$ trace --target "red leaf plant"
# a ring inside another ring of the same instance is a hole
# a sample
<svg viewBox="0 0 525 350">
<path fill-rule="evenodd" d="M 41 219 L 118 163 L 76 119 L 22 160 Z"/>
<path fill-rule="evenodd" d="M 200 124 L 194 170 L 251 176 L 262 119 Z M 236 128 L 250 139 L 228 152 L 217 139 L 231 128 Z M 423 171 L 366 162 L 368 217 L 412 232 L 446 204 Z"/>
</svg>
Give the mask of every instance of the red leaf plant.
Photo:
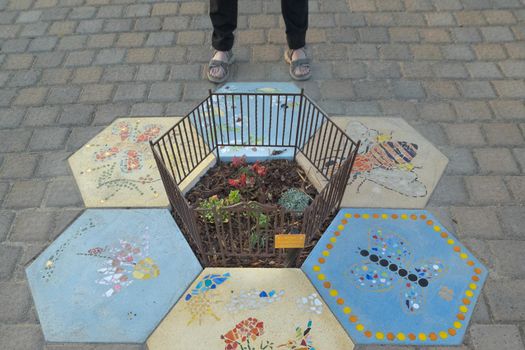
<svg viewBox="0 0 525 350">
<path fill-rule="evenodd" d="M 238 323 L 234 328 L 223 335 L 221 335 L 221 339 L 223 339 L 226 345 L 224 350 L 236 350 L 239 346 L 243 349 L 256 349 L 250 344 L 250 340 L 254 343 L 258 337 L 264 334 L 264 323 L 255 318 L 251 317 Z"/>
<path fill-rule="evenodd" d="M 241 167 L 246 166 L 247 162 L 246 161 L 246 156 L 243 155 L 242 157 L 238 157 L 234 156 L 231 163 L 232 167 L 236 168 L 240 168 Z"/>
<path fill-rule="evenodd" d="M 267 171 L 266 167 L 260 164 L 259 161 L 257 161 L 251 167 L 253 172 L 255 173 L 259 176 L 265 176 L 267 172 Z"/>
</svg>

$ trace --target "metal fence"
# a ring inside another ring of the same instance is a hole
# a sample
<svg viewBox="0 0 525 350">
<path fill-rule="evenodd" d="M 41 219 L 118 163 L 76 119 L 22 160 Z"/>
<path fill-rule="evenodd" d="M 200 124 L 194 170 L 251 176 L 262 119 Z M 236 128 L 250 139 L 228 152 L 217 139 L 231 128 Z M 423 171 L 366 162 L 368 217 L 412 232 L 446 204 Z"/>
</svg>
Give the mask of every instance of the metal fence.
<svg viewBox="0 0 525 350">
<path fill-rule="evenodd" d="M 152 149 L 169 201 L 186 237 L 205 266 L 266 266 L 274 264 L 292 266 L 296 255 L 285 254 L 282 249 L 276 249 L 274 245 L 275 234 L 305 233 L 307 244 L 320 235 L 319 230 L 333 211 L 339 208 L 359 145 L 348 137 L 302 90 L 300 94 L 235 93 L 214 93 L 210 92 L 209 96 L 171 128 L 151 144 Z M 303 213 L 287 211 L 276 205 L 265 205 L 253 202 L 244 202 L 231 206 L 208 210 L 192 207 L 185 198 L 178 186 L 207 158 L 214 154 L 219 162 L 223 147 L 284 147 L 292 149 L 294 158 L 300 153 L 309 161 L 316 172 L 324 177 L 328 183 Z"/>
</svg>

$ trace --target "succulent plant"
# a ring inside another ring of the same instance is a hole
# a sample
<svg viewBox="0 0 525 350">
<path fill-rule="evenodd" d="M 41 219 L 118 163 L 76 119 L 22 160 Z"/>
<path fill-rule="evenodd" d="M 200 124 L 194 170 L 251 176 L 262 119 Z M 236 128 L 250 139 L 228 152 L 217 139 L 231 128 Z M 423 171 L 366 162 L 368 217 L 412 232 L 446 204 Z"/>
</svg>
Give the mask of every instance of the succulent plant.
<svg viewBox="0 0 525 350">
<path fill-rule="evenodd" d="M 312 198 L 307 194 L 299 189 L 295 188 L 290 188 L 282 194 L 278 202 L 281 206 L 288 210 L 293 211 L 304 211 L 308 206 Z"/>
</svg>

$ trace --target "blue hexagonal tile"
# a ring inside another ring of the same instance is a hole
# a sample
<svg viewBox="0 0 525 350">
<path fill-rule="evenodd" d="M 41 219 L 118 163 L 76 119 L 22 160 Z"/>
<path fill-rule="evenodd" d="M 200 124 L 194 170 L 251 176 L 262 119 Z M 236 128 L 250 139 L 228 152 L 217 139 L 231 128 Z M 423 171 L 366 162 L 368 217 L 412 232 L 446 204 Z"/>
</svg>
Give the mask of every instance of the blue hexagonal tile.
<svg viewBox="0 0 525 350">
<path fill-rule="evenodd" d="M 44 335 L 46 340 L 52 342 L 101 342 L 142 343 L 174 304 L 202 269 L 198 261 L 167 209 L 116 210 L 92 209 L 85 212 L 58 237 L 26 270 L 27 275 Z"/>
<path fill-rule="evenodd" d="M 342 209 L 328 228 L 302 267 L 328 305 L 356 344 L 441 345 L 456 345 L 461 343 L 477 300 L 487 275 L 487 269 L 449 232 L 428 211 L 372 209 Z"/>
</svg>

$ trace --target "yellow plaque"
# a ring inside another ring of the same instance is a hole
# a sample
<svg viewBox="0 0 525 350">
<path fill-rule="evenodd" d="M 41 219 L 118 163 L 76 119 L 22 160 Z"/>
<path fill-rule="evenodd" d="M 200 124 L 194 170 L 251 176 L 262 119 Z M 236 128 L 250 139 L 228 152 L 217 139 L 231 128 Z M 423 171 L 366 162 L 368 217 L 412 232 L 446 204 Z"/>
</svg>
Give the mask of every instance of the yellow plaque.
<svg viewBox="0 0 525 350">
<path fill-rule="evenodd" d="M 275 235 L 275 248 L 304 248 L 305 244 L 305 234 L 279 234 Z"/>
</svg>

